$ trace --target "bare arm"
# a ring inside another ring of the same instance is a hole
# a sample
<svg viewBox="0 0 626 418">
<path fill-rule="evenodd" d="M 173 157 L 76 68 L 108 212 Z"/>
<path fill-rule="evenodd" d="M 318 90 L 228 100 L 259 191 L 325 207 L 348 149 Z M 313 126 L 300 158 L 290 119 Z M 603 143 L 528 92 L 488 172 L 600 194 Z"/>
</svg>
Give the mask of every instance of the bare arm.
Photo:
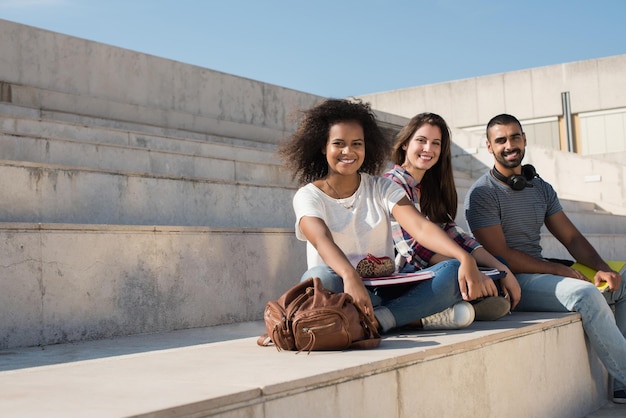
<svg viewBox="0 0 626 418">
<path fill-rule="evenodd" d="M 495 268 L 504 271 L 508 271 L 508 268 L 504 264 L 500 262 L 483 248 L 479 247 L 472 252 L 471 254 L 479 265 Z M 482 273 L 481 291 L 483 296 L 497 296 L 498 290 L 493 280 Z M 451 258 L 436 253 L 429 259 L 429 265 L 433 265 Z"/>
<path fill-rule="evenodd" d="M 500 280 L 500 281 L 505 297 L 508 298 L 511 304 L 511 309 L 515 309 L 521 298 L 521 289 L 517 280 L 509 268 L 495 257 L 483 247 L 478 247 L 471 253 L 479 265 L 494 268 L 506 272 L 506 276 Z M 432 264 L 438 262 L 446 258 L 436 253 L 431 259 Z M 483 283 L 487 281 L 492 283 L 495 289 L 495 285 L 491 279 L 485 277 Z M 489 295 L 494 295 L 488 291 L 487 291 Z"/>
<path fill-rule="evenodd" d="M 510 270 L 514 273 L 542 273 L 559 275 L 567 277 L 575 277 L 576 271 L 564 265 L 534 258 L 525 253 L 511 248 L 507 246 L 504 234 L 500 225 L 493 226 L 477 229 L 472 231 L 476 239 L 483 245 L 485 249 L 494 256 L 498 256 L 506 260 L 510 266 Z M 514 276 L 508 276 L 500 280 L 505 292 L 508 293 L 511 299 L 512 309 L 517 305 L 522 296 L 519 284 Z"/>
<path fill-rule="evenodd" d="M 511 248 L 507 246 L 503 231 L 500 225 L 495 225 L 478 229 L 472 231 L 477 240 L 483 245 L 485 249 L 495 256 L 499 256 L 507 260 L 513 273 L 543 273 L 569 276 L 569 274 L 560 274 L 572 270 L 561 264 L 560 264 L 537 259 L 525 253 Z"/>
<path fill-rule="evenodd" d="M 560 211 L 546 219 L 545 225 L 548 229 L 567 249 L 576 261 L 598 271 L 593 279 L 596 285 L 604 281 L 608 282 L 609 286 L 609 290 L 615 290 L 621 285 L 621 276 L 610 268 L 589 242 L 572 223 L 563 211 Z M 587 280 L 583 277 L 573 276 Z"/>
<path fill-rule="evenodd" d="M 394 206 L 392 211 L 393 215 L 400 225 L 413 237 L 429 249 L 448 257 L 455 258 L 461 262 L 458 279 L 463 299 L 468 300 L 472 300 L 482 296 L 481 283 L 481 274 L 478 270 L 474 258 L 458 245 L 438 226 L 429 221 L 421 214 L 417 210 L 407 197 L 404 197 Z"/>
<path fill-rule="evenodd" d="M 472 256 L 476 259 L 479 265 L 494 268 L 506 272 L 506 276 L 500 279 L 500 281 L 505 297 L 508 298 L 511 304 L 511 309 L 515 309 L 521 298 L 521 289 L 517 280 L 509 268 L 503 263 L 495 257 L 483 247 L 479 247 L 472 252 Z"/>
<path fill-rule="evenodd" d="M 315 247 L 321 257 L 331 269 L 337 273 L 343 280 L 344 288 L 344 292 L 352 296 L 355 304 L 360 307 L 367 316 L 377 325 L 373 312 L 373 307 L 368 293 L 360 277 L 341 249 L 335 244 L 330 231 L 324 221 L 316 217 L 306 216 L 301 218 L 299 225 L 302 232 L 310 243 Z"/>
</svg>

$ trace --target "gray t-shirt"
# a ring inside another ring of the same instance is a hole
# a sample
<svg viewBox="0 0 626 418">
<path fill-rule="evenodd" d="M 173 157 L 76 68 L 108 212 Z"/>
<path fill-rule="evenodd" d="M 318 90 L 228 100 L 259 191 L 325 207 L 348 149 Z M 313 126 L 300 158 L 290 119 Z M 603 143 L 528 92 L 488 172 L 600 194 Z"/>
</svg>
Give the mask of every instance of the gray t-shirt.
<svg viewBox="0 0 626 418">
<path fill-rule="evenodd" d="M 552 186 L 540 178 L 534 178 L 530 182 L 533 186 L 517 191 L 497 181 L 488 171 L 476 181 L 470 188 L 465 198 L 464 207 L 469 229 L 473 231 L 486 227 L 497 225 L 501 225 L 508 247 L 521 251 L 536 258 L 542 258 L 542 248 L 540 244 L 540 233 L 545 219 L 563 210 L 558 197 Z"/>
</svg>

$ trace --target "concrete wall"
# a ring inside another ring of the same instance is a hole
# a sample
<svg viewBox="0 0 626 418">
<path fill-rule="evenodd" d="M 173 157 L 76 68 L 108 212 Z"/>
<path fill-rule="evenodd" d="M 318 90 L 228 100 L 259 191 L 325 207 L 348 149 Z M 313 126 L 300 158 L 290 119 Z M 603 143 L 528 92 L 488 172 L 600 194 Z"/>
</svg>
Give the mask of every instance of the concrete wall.
<svg viewBox="0 0 626 418">
<path fill-rule="evenodd" d="M 0 79 L 4 100 L 21 105 L 155 125 L 263 142 L 274 143 L 294 129 L 294 111 L 308 108 L 322 99 L 321 97 L 170 60 L 23 25 L 0 19 Z M 400 120 L 391 115 L 381 115 L 382 119 Z M 23 88 L 11 89 L 10 82 Z"/>
<path fill-rule="evenodd" d="M 13 103 L 76 113 L 205 132 L 271 143 L 293 127 L 288 113 L 295 109 L 308 107 L 322 98 L 178 62 L 5 21 L 0 22 L 0 81 L 38 88 L 10 93 Z"/>
<path fill-rule="evenodd" d="M 306 267 L 304 243 L 297 241 L 292 230 L 268 229 L 252 230 L 169 227 L 62 225 L 0 224 L 0 314 L 0 349 L 107 338 L 123 335 L 152 333 L 261 319 L 266 302 L 277 297 L 299 280 Z"/>
<path fill-rule="evenodd" d="M 570 92 L 571 111 L 574 115 L 574 123 L 580 118 L 580 123 L 574 127 L 580 147 L 577 151 L 586 155 L 606 153 L 608 149 L 615 152 L 626 152 L 626 137 L 624 121 L 626 114 L 626 54 L 609 57 L 529 69 L 384 92 L 360 96 L 372 103 L 375 108 L 406 117 L 425 111 L 435 112 L 443 116 L 451 126 L 459 128 L 477 128 L 482 132 L 489 118 L 501 113 L 510 113 L 522 120 L 527 128 L 536 123 L 546 123 L 543 118 L 552 118 L 549 130 L 564 130 L 561 92 Z M 545 147 L 555 146 L 553 138 L 533 137 L 531 132 L 530 139 Z M 562 131 L 560 149 L 567 150 Z"/>
</svg>

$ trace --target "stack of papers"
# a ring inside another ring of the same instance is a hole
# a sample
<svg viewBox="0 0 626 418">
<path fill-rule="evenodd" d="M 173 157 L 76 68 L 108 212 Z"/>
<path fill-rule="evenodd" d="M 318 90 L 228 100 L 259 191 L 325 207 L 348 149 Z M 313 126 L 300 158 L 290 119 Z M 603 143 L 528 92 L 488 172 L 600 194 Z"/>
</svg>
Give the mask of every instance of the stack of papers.
<svg viewBox="0 0 626 418">
<path fill-rule="evenodd" d="M 398 284 L 403 284 L 415 282 L 424 280 L 428 280 L 434 277 L 434 273 L 431 271 L 418 271 L 411 273 L 397 273 L 393 275 L 381 277 L 371 278 L 362 278 L 363 282 L 366 286 L 382 286 Z"/>
<path fill-rule="evenodd" d="M 416 282 L 424 280 L 428 280 L 434 277 L 434 273 L 429 270 L 422 270 L 411 273 L 396 273 L 392 275 L 382 277 L 370 278 L 362 278 L 363 282 L 366 286 L 383 286 L 399 284 L 404 284 Z M 500 279 L 506 275 L 506 273 L 497 269 L 480 267 L 479 270 L 490 278 L 494 280 Z"/>
<path fill-rule="evenodd" d="M 506 272 L 492 268 L 486 267 L 479 267 L 479 270 L 493 280 L 496 280 L 502 278 L 506 276 Z"/>
</svg>

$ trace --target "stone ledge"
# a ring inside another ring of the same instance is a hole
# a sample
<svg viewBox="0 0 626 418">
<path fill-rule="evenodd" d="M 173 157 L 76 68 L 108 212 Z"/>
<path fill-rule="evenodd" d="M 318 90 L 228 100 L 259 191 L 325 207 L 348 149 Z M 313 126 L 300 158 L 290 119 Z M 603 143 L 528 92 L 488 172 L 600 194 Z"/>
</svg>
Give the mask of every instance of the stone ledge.
<svg viewBox="0 0 626 418">
<path fill-rule="evenodd" d="M 298 280 L 305 268 L 304 243 L 298 242 L 292 229 L 268 228 L 230 228 L 138 225 L 54 224 L 0 223 L 0 290 L 0 348 L 5 349 L 117 337 L 124 335 L 161 332 L 242 322 L 260 319 L 267 300 L 282 293 Z M 282 257 L 269 257 L 278 253 Z"/>
<path fill-rule="evenodd" d="M 346 416 L 346 408 L 356 416 L 414 416 L 417 406 L 424 416 L 492 416 L 525 417 L 529 416 L 582 417 L 606 404 L 606 373 L 593 352 L 589 353 L 578 314 L 534 313 L 515 313 L 498 321 L 475 323 L 465 330 L 442 332 L 406 332 L 386 336 L 378 349 L 362 351 L 295 353 L 256 346 L 256 337 L 263 332 L 263 322 L 256 322 L 63 345 L 0 351 L 0 410 L 11 411 L 13 416 L 76 416 L 88 411 L 91 417 L 132 416 L 170 417 L 181 416 L 268 417 L 292 416 L 296 410 L 298 417 Z"/>
</svg>

